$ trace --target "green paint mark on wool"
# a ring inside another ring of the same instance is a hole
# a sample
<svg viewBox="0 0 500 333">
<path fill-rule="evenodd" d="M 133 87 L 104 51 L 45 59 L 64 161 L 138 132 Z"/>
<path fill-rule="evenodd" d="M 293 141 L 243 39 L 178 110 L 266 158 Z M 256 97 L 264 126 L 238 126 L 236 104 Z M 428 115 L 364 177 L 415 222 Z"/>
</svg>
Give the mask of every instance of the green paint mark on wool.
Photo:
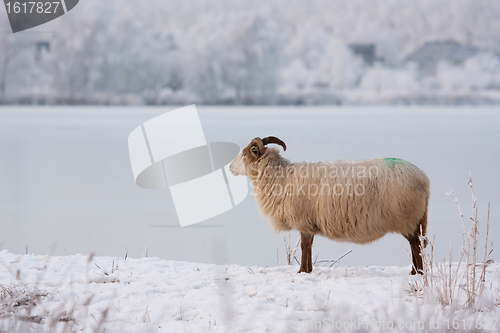
<svg viewBox="0 0 500 333">
<path fill-rule="evenodd" d="M 407 164 L 414 165 L 409 162 L 402 159 L 396 158 L 385 158 L 383 159 L 388 166 L 392 168 L 395 166 L 393 165 L 405 163 Z"/>
</svg>

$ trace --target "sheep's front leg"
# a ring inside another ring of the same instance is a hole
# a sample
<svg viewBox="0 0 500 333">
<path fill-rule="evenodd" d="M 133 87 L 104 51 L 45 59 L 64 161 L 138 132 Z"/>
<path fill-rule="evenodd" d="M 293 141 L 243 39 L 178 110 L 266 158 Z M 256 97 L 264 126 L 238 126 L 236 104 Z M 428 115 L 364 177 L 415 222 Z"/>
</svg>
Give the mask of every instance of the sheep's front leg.
<svg viewBox="0 0 500 333">
<path fill-rule="evenodd" d="M 301 233 L 301 244 L 302 256 L 300 269 L 298 273 L 304 272 L 307 273 L 311 273 L 312 271 L 312 246 L 313 242 L 314 234 L 309 234 Z"/>
</svg>

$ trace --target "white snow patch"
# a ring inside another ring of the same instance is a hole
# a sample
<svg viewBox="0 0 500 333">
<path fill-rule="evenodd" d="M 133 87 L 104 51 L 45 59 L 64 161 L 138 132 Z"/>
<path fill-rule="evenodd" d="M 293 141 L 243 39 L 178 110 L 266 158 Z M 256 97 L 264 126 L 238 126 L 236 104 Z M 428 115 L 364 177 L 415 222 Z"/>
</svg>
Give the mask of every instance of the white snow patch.
<svg viewBox="0 0 500 333">
<path fill-rule="evenodd" d="M 6 330 L 16 321 L 18 332 L 41 331 L 61 331 L 68 326 L 74 331 L 92 332 L 98 327 L 104 312 L 106 316 L 100 328 L 110 332 L 252 332 L 329 331 L 333 325 L 341 325 L 343 331 L 362 331 L 379 329 L 378 325 L 406 325 L 407 331 L 421 331 L 420 322 L 429 330 L 432 320 L 443 328 L 460 314 L 467 321 L 477 318 L 490 323 L 500 315 L 500 308 L 493 306 L 490 312 L 475 313 L 458 312 L 436 305 L 421 304 L 421 300 L 412 295 L 409 282 L 415 278 L 408 275 L 411 267 L 357 267 L 315 268 L 311 274 L 297 273 L 297 267 L 249 267 L 234 265 L 218 265 L 171 261 L 154 258 L 128 259 L 108 257 L 70 256 L 50 256 L 16 255 L 5 250 L 0 252 L 0 331 Z M 8 307 L 1 293 L 3 289 L 16 287 L 18 291 L 26 287 L 39 291 L 41 295 L 29 315 L 32 319 L 43 318 L 40 324 L 13 319 L 27 314 L 27 306 Z M 500 265 L 495 263 L 488 267 L 487 283 L 493 293 L 497 290 Z M 49 327 L 54 317 L 56 321 L 54 328 Z M 57 322 L 61 316 L 66 322 Z"/>
</svg>

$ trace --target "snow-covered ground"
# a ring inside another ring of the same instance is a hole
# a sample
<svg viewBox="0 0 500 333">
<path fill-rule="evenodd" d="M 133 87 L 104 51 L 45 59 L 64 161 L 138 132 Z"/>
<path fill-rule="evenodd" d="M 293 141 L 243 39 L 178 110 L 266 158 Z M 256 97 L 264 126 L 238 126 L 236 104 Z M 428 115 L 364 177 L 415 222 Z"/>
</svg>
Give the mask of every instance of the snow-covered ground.
<svg viewBox="0 0 500 333">
<path fill-rule="evenodd" d="M 475 312 L 442 306 L 416 296 L 412 286 L 420 278 L 407 275 L 411 267 L 353 267 L 315 268 L 312 274 L 297 274 L 297 266 L 264 267 L 203 264 L 165 260 L 154 258 L 127 259 L 114 257 L 16 255 L 5 250 L 0 252 L 0 332 L 9 332 L 14 325 L 16 332 L 47 332 L 76 331 L 91 332 L 234 332 L 351 331 L 355 332 L 396 330 L 409 332 L 476 331 L 500 330 L 498 299 L 500 263 L 489 264 L 486 280 L 483 311 Z M 39 295 L 37 302 L 28 314 L 30 300 Z"/>
</svg>

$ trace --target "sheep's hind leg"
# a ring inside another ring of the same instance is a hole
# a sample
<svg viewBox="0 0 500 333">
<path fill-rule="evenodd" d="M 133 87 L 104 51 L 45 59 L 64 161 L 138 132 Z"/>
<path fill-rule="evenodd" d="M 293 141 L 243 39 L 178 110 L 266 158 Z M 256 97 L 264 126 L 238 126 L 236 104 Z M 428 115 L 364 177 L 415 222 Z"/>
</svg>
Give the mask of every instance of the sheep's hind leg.
<svg viewBox="0 0 500 333">
<path fill-rule="evenodd" d="M 299 269 L 298 273 L 304 272 L 307 273 L 311 273 L 312 271 L 312 246 L 313 242 L 314 234 L 309 234 L 301 233 L 301 246 L 302 254 L 300 270 Z"/>
<path fill-rule="evenodd" d="M 420 236 L 426 236 L 427 222 L 427 206 L 417 228 L 412 234 L 404 236 L 409 241 L 412 252 L 412 256 L 413 266 L 411 273 L 412 275 L 424 273 L 423 266 L 423 249 L 427 246 L 427 241 L 425 237 L 421 240 Z"/>
<path fill-rule="evenodd" d="M 411 273 L 412 275 L 419 274 L 423 274 L 423 263 L 421 251 L 421 243 L 419 237 L 420 230 L 418 233 L 416 232 L 413 234 L 405 236 L 405 238 L 409 241 L 412 253 L 412 259 L 413 265 Z"/>
</svg>

